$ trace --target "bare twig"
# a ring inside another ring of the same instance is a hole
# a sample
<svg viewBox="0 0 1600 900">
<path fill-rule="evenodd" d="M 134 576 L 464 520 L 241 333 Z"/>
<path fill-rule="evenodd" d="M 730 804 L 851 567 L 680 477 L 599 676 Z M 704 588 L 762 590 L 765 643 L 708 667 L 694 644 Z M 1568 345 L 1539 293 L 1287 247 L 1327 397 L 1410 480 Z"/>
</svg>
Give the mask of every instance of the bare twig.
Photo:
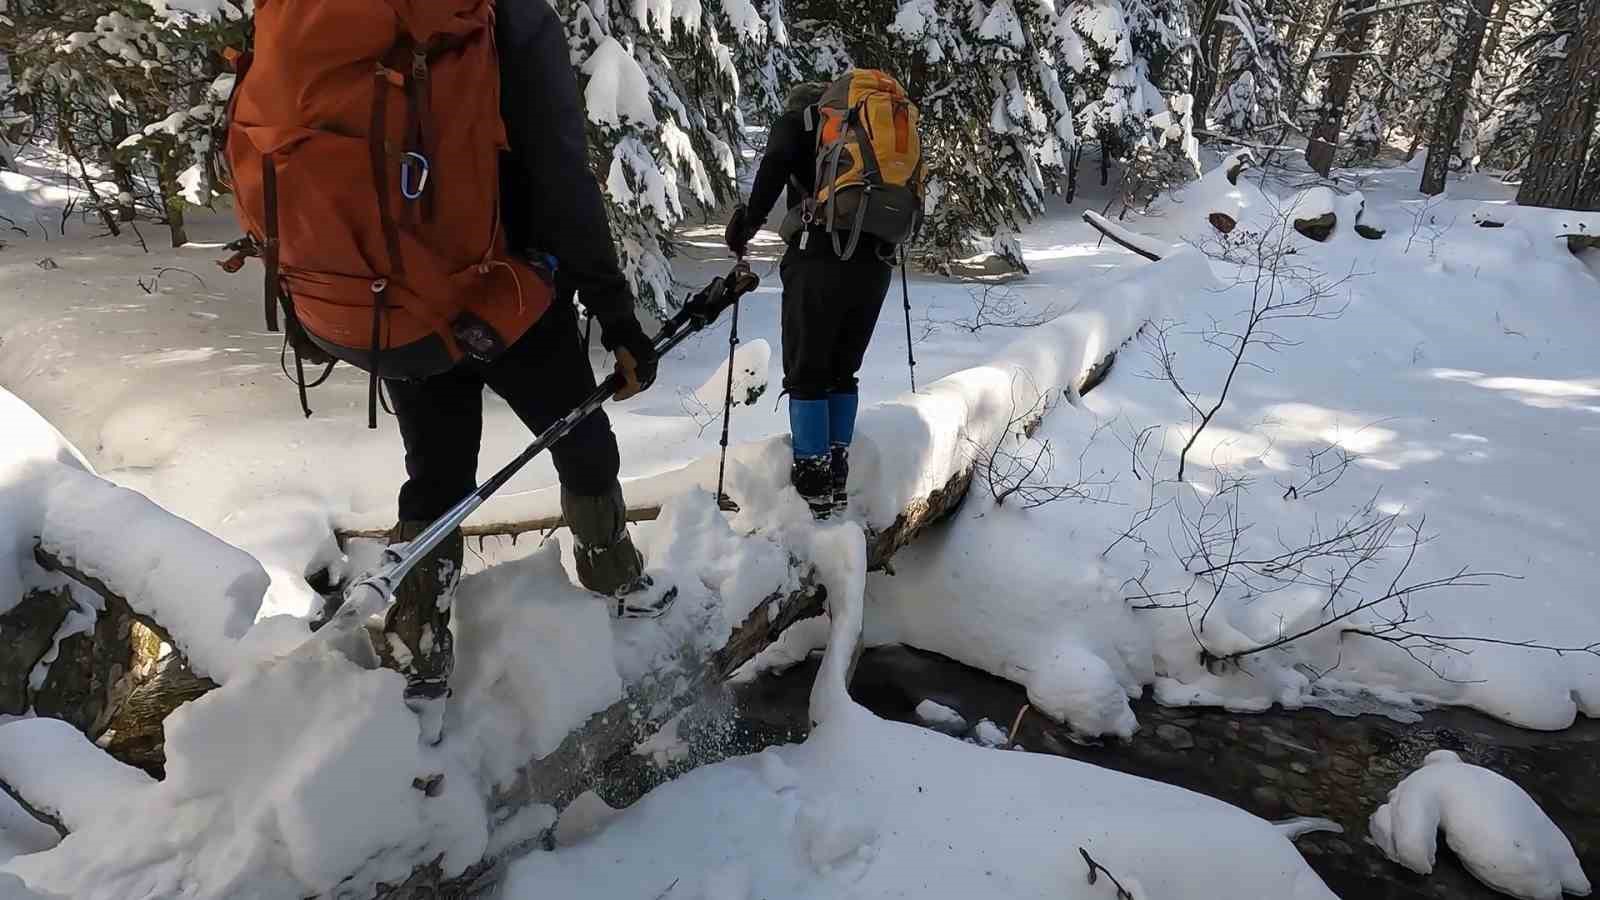
<svg viewBox="0 0 1600 900">
<path fill-rule="evenodd" d="M 935 317 L 930 309 L 926 331 L 931 334 L 939 325 L 952 325 L 974 335 L 986 328 L 1032 328 L 1048 323 L 1057 317 L 1059 311 L 1052 304 L 1037 312 L 1030 312 L 1014 291 L 1002 286 L 987 285 L 971 293 L 974 305 L 972 315 L 963 318 L 943 319 Z"/>
<path fill-rule="evenodd" d="M 1286 500 L 1302 500 L 1323 492 L 1335 486 L 1358 457 L 1337 444 L 1330 444 L 1307 453 L 1307 463 L 1304 477 L 1287 483 L 1278 480 L 1277 485 L 1284 489 L 1282 497 Z"/>
<path fill-rule="evenodd" d="M 1117 900 L 1134 900 L 1134 895 L 1125 888 L 1111 872 L 1092 858 L 1085 848 L 1080 847 L 1079 851 L 1088 868 L 1087 881 L 1091 886 L 1097 882 L 1098 874 L 1103 873 L 1113 884 L 1116 888 L 1117 892 L 1116 896 Z"/>
</svg>

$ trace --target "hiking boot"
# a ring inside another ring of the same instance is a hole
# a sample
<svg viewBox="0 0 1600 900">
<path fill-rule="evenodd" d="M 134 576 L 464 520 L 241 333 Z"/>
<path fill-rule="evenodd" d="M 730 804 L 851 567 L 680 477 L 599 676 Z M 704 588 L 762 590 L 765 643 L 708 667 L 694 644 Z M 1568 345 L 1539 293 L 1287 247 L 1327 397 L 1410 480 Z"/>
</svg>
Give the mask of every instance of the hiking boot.
<svg viewBox="0 0 1600 900">
<path fill-rule="evenodd" d="M 453 669 L 453 641 L 449 626 L 454 595 L 460 580 L 465 546 L 459 528 L 446 537 L 408 573 L 394 591 L 394 602 L 385 615 L 381 642 L 376 649 L 384 666 L 405 675 L 407 683 L 404 695 L 407 706 L 418 713 L 425 742 L 436 745 L 442 737 L 443 704 L 450 694 L 448 682 Z M 390 532 L 391 545 L 411 541 L 432 523 L 423 521 L 402 521 Z"/>
<path fill-rule="evenodd" d="M 833 507 L 833 479 L 831 459 L 827 456 L 813 457 L 796 457 L 791 470 L 791 482 L 810 509 L 815 519 L 819 521 L 828 519 Z"/>
<path fill-rule="evenodd" d="M 830 461 L 832 492 L 832 514 L 843 515 L 848 507 L 848 497 L 847 488 L 849 472 L 849 451 L 847 445 L 835 444 L 831 446 Z"/>
<path fill-rule="evenodd" d="M 653 578 L 643 572 L 643 557 L 633 544 L 626 526 L 626 509 L 619 482 L 606 493 L 593 497 L 576 494 L 563 488 L 560 496 L 564 519 L 574 538 L 574 555 L 579 583 L 587 589 L 614 598 L 613 614 L 620 618 L 653 618 L 664 614 L 677 598 L 677 586 L 657 586 Z"/>
</svg>

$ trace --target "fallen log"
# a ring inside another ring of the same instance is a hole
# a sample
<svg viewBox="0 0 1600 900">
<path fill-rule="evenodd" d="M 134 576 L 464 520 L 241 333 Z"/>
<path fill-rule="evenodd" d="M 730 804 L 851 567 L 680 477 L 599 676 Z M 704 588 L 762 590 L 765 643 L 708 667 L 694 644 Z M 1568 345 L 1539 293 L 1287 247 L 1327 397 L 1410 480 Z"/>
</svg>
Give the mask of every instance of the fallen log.
<svg viewBox="0 0 1600 900">
<path fill-rule="evenodd" d="M 75 605 L 67 588 L 52 591 L 36 590 L 27 593 L 16 606 L 0 616 L 0 646 L 6 649 L 0 657 L 0 715 L 22 715 L 32 706 L 31 678 L 35 668 L 50 649 L 60 628 Z"/>
<path fill-rule="evenodd" d="M 37 544 L 34 559 L 45 570 L 63 574 L 99 595 L 104 603 L 92 630 L 62 640 L 57 660 L 52 663 L 33 706 L 38 714 L 71 722 L 93 741 L 116 731 L 105 748 L 120 761 L 160 775 L 162 722 L 175 708 L 217 686 L 215 681 L 192 673 L 183 657 L 175 649 L 163 654 L 162 646 L 176 647 L 165 627 L 152 617 L 136 612 L 126 598 L 103 580 L 90 575 Z M 178 672 L 187 673 L 180 689 L 172 682 Z M 162 673 L 175 673 L 163 680 Z"/>
<path fill-rule="evenodd" d="M 1151 261 L 1160 261 L 1164 255 L 1153 246 L 1153 241 L 1115 224 L 1103 216 L 1091 210 L 1086 210 L 1082 216 L 1083 220 L 1115 243 Z"/>
</svg>

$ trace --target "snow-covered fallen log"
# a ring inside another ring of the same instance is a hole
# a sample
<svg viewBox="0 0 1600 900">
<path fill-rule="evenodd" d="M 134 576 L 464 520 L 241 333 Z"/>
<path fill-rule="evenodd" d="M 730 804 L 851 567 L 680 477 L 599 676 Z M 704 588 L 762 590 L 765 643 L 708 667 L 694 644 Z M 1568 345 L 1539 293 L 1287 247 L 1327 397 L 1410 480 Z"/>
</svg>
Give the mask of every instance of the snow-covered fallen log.
<svg viewBox="0 0 1600 900">
<path fill-rule="evenodd" d="M 11 440 L 0 463 L 0 632 L 10 651 L 0 669 L 0 712 L 19 714 L 30 711 L 68 721 L 93 739 L 109 730 L 159 735 L 163 718 L 178 704 L 196 694 L 140 688 L 166 670 L 189 673 L 205 687 L 213 686 L 239 664 L 238 641 L 252 625 L 269 580 L 254 558 L 166 511 L 143 496 L 101 479 L 63 436 L 14 395 L 0 389 L 0 428 Z M 159 754 L 139 760 L 158 768 Z"/>
<path fill-rule="evenodd" d="M 155 783 L 148 774 L 110 758 L 67 722 L 50 718 L 17 719 L 0 726 L 0 788 L 17 800 L 29 812 L 64 834 L 85 825 L 126 798 L 129 792 Z"/>
<path fill-rule="evenodd" d="M 45 489 L 37 534 L 36 557 L 45 568 L 65 574 L 95 591 L 109 603 L 125 602 L 130 612 L 186 658 L 197 673 L 221 682 L 237 661 L 236 644 L 253 623 L 270 580 L 256 559 L 184 520 L 166 512 L 144 496 L 86 473 L 60 468 Z"/>
<path fill-rule="evenodd" d="M 1115 243 L 1151 261 L 1160 261 L 1171 249 L 1161 242 L 1137 233 L 1110 220 L 1103 215 L 1092 210 L 1086 210 L 1082 215 L 1082 219 Z"/>
<path fill-rule="evenodd" d="M 1490 228 L 1514 227 L 1536 237 L 1567 241 L 1568 249 L 1574 252 L 1584 249 L 1600 247 L 1600 212 L 1531 207 L 1500 203 L 1482 203 L 1473 212 L 1472 219 L 1479 227 Z"/>
</svg>

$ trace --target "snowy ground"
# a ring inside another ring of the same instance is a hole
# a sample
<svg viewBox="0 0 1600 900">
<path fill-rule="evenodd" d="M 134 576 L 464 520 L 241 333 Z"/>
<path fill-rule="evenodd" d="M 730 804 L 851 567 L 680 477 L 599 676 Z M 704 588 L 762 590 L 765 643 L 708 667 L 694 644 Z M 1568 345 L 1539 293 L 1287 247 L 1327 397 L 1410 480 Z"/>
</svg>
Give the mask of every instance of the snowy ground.
<svg viewBox="0 0 1600 900">
<path fill-rule="evenodd" d="M 443 748 L 419 749 L 393 673 L 362 669 L 315 639 L 288 654 L 283 629 L 319 605 L 303 576 L 340 561 L 331 529 L 388 525 L 403 467 L 392 419 L 365 430 L 365 380 L 348 368 L 311 396 L 314 417 L 304 421 L 261 319 L 258 278 L 224 275 L 209 263 L 236 233 L 225 217 L 193 224 L 190 235 L 208 242 L 173 251 L 85 237 L 14 240 L 0 254 L 0 383 L 57 427 L 97 471 L 256 556 L 272 579 L 256 625 L 224 687 L 168 721 L 169 779 L 138 787 L 51 853 L 5 858 L 53 843 L 0 802 L 0 871 L 73 896 L 127 897 L 183 882 L 239 896 L 299 896 L 359 867 L 363 879 L 393 878 L 426 852 L 453 869 L 549 824 L 547 809 L 508 823 L 485 820 L 480 795 L 633 680 L 712 646 L 786 574 L 789 551 L 823 563 L 832 594 L 865 600 L 831 630 L 935 650 L 1025 684 L 1036 707 L 1087 733 L 1127 734 L 1137 726 L 1126 700 L 1152 685 L 1162 701 L 1230 706 L 1463 703 L 1525 726 L 1556 729 L 1600 710 L 1600 659 L 1478 642 L 1406 649 L 1342 630 L 1381 626 L 1385 605 L 1234 665 L 1202 664 L 1314 626 L 1387 585 L 1404 553 L 1385 552 L 1332 599 L 1308 577 L 1277 591 L 1235 579 L 1197 594 L 1182 557 L 1196 523 L 1241 522 L 1238 557 L 1277 554 L 1365 508 L 1396 516 L 1394 541 L 1425 515 L 1428 534 L 1407 581 L 1472 569 L 1516 576 L 1414 597 L 1409 628 L 1430 634 L 1578 646 L 1600 639 L 1591 578 L 1598 489 L 1581 467 L 1600 447 L 1600 375 L 1589 348 L 1600 324 L 1600 283 L 1588 264 L 1528 228 L 1476 229 L 1470 211 L 1509 192 L 1476 177 L 1432 207 L 1414 199 L 1414 170 L 1365 172 L 1366 222 L 1389 228 L 1384 241 L 1289 239 L 1297 261 L 1342 276 L 1340 318 L 1278 323 L 1290 346 L 1252 356 L 1191 455 L 1186 485 L 1173 478 L 1192 412 L 1174 388 L 1150 376 L 1153 328 L 1123 350 L 1109 380 L 1082 399 L 1056 390 L 1145 321 L 1166 322 L 1176 368 L 1204 409 L 1217 395 L 1229 362 L 1202 339 L 1251 304 L 1249 288 L 1220 288 L 1238 273 L 1189 249 L 1154 265 L 1112 245 L 1064 209 L 1023 236 L 1032 276 L 1003 286 L 912 278 L 919 397 L 906 398 L 905 330 L 896 292 L 887 304 L 862 379 L 865 406 L 853 518 L 877 523 L 926 472 L 934 448 L 985 451 L 1040 397 L 1053 407 L 1033 436 L 1004 439 L 1024 464 L 1049 443 L 1054 470 L 1035 469 L 1031 489 L 1081 482 L 1093 501 L 998 505 L 981 483 L 952 525 L 901 552 L 894 575 L 863 576 L 855 524 L 813 530 L 782 492 L 785 418 L 778 396 L 778 286 L 770 238 L 756 245 L 765 285 L 741 310 L 741 388 L 771 387 L 735 413 L 733 493 L 746 511 L 728 521 L 692 485 L 711 486 L 727 348 L 726 323 L 683 346 L 647 395 L 613 409 L 631 502 L 669 501 L 660 522 L 638 527 L 652 567 L 687 588 L 667 621 L 616 625 L 563 575 L 565 547 L 488 544 L 470 564 L 457 622 L 461 702 Z M 872 718 L 842 696 L 838 653 L 813 698 L 820 726 L 808 742 L 702 770 L 663 788 L 595 835 L 516 868 L 512 896 L 727 898 L 895 894 L 1110 897 L 1086 885 L 1080 848 L 1154 897 L 1329 896 L 1279 833 L 1262 821 L 1193 794 L 1059 760 L 1000 753 Z M 1198 186 L 1158 216 L 1125 222 L 1166 245 L 1203 234 L 1205 212 L 1224 202 L 1247 224 L 1263 207 L 1251 190 L 1210 194 Z M 554 470 L 539 460 L 477 516 L 484 521 L 555 512 Z M 695 288 L 727 266 L 714 227 L 689 233 L 676 277 Z M 490 472 L 528 439 L 501 402 L 489 398 L 481 469 Z M 1318 493 L 1305 488 L 1307 454 L 1331 444 L 1353 455 L 1336 485 Z M 784 646 L 790 661 L 830 637 L 813 627 Z M 429 799 L 406 785 L 443 771 L 445 794 Z M 973 328 L 981 302 L 1013 324 Z M 1250 863 L 1222 870 L 1192 862 L 1222 855 Z M 177 822 L 170 838 L 127 823 Z M 35 450 L 67 463 L 52 437 Z"/>
</svg>

